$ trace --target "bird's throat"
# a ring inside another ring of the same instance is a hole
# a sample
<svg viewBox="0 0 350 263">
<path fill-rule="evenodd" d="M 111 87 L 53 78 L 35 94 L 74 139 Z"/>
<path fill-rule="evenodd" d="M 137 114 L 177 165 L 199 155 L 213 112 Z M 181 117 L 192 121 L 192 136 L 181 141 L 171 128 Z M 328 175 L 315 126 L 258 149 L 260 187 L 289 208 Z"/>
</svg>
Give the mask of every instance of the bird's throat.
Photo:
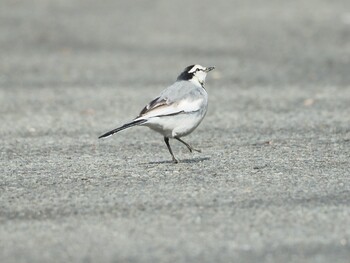
<svg viewBox="0 0 350 263">
<path fill-rule="evenodd" d="M 194 79 L 193 77 L 190 81 L 196 85 L 201 87 L 204 88 L 204 81 L 200 81 L 196 76 Z"/>
</svg>

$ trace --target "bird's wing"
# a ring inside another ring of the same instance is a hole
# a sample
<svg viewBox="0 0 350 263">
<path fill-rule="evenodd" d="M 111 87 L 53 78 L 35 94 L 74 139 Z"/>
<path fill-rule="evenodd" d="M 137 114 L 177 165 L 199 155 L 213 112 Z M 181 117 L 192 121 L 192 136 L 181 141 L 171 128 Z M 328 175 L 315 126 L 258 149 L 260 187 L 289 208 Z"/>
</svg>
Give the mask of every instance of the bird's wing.
<svg viewBox="0 0 350 263">
<path fill-rule="evenodd" d="M 140 117 L 144 115 L 148 112 L 156 108 L 167 104 L 166 99 L 163 99 L 159 97 L 157 97 L 144 107 L 140 113 L 138 117 Z"/>
<path fill-rule="evenodd" d="M 161 100 L 156 103 L 152 104 L 148 104 L 141 112 L 137 119 L 142 118 L 158 117 L 174 115 L 185 112 L 191 112 L 198 111 L 203 101 L 203 99 L 192 100 L 190 99 L 183 99 L 178 101 L 170 102 L 167 100 Z"/>
<path fill-rule="evenodd" d="M 194 90 L 192 86 L 182 82 L 180 83 L 176 82 L 171 86 L 166 89 L 156 98 L 143 108 L 139 115 L 136 119 L 142 118 L 157 117 L 162 116 L 173 115 L 184 112 L 191 112 L 199 110 L 201 105 L 203 102 L 203 97 L 198 95 L 197 89 Z"/>
</svg>

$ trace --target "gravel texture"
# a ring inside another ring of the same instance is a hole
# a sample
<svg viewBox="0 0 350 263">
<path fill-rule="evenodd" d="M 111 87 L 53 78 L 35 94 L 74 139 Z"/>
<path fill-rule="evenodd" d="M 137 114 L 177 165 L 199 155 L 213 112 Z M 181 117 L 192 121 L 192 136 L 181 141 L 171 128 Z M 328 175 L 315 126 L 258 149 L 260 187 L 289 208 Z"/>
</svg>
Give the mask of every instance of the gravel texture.
<svg viewBox="0 0 350 263">
<path fill-rule="evenodd" d="M 321 0 L 271 1 L 222 0 L 172 1 L 94 1 L 0 0 L 0 257 L 2 262 L 329 262 L 350 262 L 350 2 Z M 96 140 L 99 135 L 135 117 L 143 106 L 174 80 L 183 68 L 194 63 L 218 67 L 206 80 L 210 106 L 207 116 L 195 132 L 183 139 L 203 151 L 192 154 L 179 142 L 171 141 L 174 153 L 182 162 L 174 166 L 161 136 L 144 127 L 130 129 L 105 140 Z"/>
</svg>

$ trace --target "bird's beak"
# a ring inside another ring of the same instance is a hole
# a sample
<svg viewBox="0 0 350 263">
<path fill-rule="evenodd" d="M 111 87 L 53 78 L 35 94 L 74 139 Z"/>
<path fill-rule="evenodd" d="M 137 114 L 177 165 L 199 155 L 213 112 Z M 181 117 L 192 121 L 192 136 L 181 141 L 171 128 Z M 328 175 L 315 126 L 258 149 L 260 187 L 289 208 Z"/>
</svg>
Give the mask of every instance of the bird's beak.
<svg viewBox="0 0 350 263">
<path fill-rule="evenodd" d="M 207 67 L 206 70 L 206 72 L 209 72 L 213 70 L 214 69 L 216 68 L 212 66 L 211 67 Z"/>
</svg>

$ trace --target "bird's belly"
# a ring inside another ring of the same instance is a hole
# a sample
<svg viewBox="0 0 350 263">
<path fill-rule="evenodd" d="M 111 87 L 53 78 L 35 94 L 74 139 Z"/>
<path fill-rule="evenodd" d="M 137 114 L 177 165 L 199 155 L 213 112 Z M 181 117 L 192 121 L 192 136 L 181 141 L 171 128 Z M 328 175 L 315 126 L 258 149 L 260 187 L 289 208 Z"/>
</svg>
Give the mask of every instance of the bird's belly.
<svg viewBox="0 0 350 263">
<path fill-rule="evenodd" d="M 204 116 L 198 112 L 194 112 L 192 113 L 183 113 L 176 115 L 169 116 L 155 117 L 151 119 L 143 125 L 144 125 L 160 133 L 164 136 L 169 138 L 186 136 L 190 133 L 199 125 L 202 120 Z"/>
</svg>

